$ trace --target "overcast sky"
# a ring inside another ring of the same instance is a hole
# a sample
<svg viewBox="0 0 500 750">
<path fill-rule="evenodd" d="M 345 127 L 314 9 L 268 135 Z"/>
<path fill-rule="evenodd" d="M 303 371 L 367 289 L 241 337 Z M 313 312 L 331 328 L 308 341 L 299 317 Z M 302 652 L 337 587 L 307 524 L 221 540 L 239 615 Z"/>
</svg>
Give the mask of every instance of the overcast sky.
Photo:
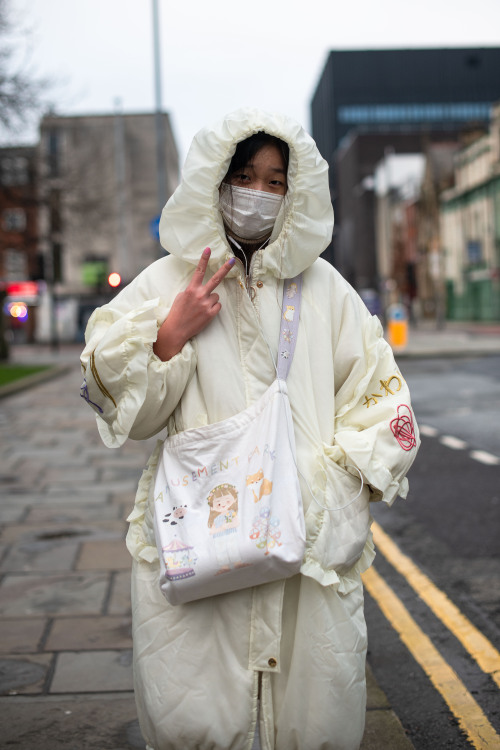
<svg viewBox="0 0 500 750">
<path fill-rule="evenodd" d="M 196 131 L 242 105 L 252 105 L 289 114 L 310 130 L 309 104 L 330 49 L 445 46 L 492 46 L 500 44 L 500 0 L 421 0 L 412 4 L 401 0 L 228 0 L 159 0 L 162 67 L 162 107 L 170 112 L 182 162 L 192 138 Z M 29 46 L 17 35 L 19 50 L 25 55 L 29 48 L 28 64 L 34 71 L 53 80 L 51 97 L 59 114 L 112 113 L 119 99 L 123 113 L 154 111 L 152 0 L 9 0 L 12 21 L 29 30 Z"/>
</svg>

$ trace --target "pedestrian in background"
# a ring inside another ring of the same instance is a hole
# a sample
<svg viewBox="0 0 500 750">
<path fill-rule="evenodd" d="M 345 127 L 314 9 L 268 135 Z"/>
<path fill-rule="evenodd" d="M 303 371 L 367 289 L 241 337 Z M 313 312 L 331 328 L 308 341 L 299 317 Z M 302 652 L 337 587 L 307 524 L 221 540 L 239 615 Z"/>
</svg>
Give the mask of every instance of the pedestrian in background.
<svg viewBox="0 0 500 750">
<path fill-rule="evenodd" d="M 158 589 L 159 561 L 154 532 L 152 488 L 161 447 L 159 442 L 140 481 L 126 543 L 133 557 L 132 594 L 135 692 L 141 729 L 149 747 L 155 750 L 249 750 L 259 742 L 264 750 L 356 750 L 364 731 L 366 633 L 361 575 L 374 559 L 368 503 L 381 500 L 389 504 L 409 491 L 405 476 L 419 446 L 408 389 L 376 318 L 371 316 L 355 291 L 321 255 L 332 239 L 333 217 L 326 165 L 310 136 L 290 118 L 245 107 L 199 133 L 193 141 L 179 186 L 161 214 L 160 239 L 169 255 L 150 266 L 107 305 L 95 311 L 88 324 L 82 361 L 85 377 L 82 394 L 96 412 L 99 432 L 107 447 L 119 447 L 128 438 L 144 440 L 166 428 L 169 435 L 224 420 L 254 404 L 274 380 L 284 281 L 302 273 L 302 300 L 295 354 L 287 382 L 292 412 L 307 539 L 301 573 L 290 578 L 172 607 Z"/>
</svg>

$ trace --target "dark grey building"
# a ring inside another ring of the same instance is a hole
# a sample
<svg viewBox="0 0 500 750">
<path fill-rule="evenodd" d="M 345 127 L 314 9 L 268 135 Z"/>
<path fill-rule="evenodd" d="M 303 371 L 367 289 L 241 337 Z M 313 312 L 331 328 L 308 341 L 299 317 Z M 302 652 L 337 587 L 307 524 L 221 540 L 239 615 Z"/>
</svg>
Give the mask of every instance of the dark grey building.
<svg viewBox="0 0 500 750">
<path fill-rule="evenodd" d="M 378 287 L 378 281 L 374 250 L 375 236 L 374 230 L 373 197 L 367 193 L 365 178 L 370 176 L 388 148 L 397 153 L 421 152 L 431 142 L 461 138 L 468 130 L 487 130 L 492 104 L 500 99 L 500 48 L 444 49 L 338 50 L 330 52 L 312 100 L 312 132 L 320 151 L 330 166 L 330 183 L 336 215 L 336 232 L 333 246 L 324 255 L 339 268 L 356 287 Z"/>
</svg>

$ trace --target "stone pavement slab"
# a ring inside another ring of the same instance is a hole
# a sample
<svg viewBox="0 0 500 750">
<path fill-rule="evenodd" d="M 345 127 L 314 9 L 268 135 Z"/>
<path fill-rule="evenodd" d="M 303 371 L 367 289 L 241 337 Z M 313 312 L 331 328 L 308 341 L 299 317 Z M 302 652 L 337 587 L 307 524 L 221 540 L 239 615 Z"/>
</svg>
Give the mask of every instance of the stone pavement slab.
<svg viewBox="0 0 500 750">
<path fill-rule="evenodd" d="M 51 682 L 50 693 L 70 693 L 95 692 L 97 687 L 100 692 L 133 691 L 132 668 L 132 651 L 128 649 L 118 650 L 114 649 L 109 651 L 62 652 L 57 655 L 54 674 Z"/>
<path fill-rule="evenodd" d="M 6 544 L 45 541 L 63 540 L 70 538 L 82 540 L 113 539 L 119 538 L 123 540 L 126 532 L 126 526 L 121 520 L 102 520 L 95 517 L 92 522 L 84 523 L 77 522 L 69 524 L 62 523 L 30 524 L 26 518 L 22 524 L 11 524 L 0 532 L 0 541 Z"/>
<path fill-rule="evenodd" d="M 26 654 L 13 656 L 15 655 L 0 656 L 0 694 L 16 695 L 21 694 L 35 694 L 43 692 L 53 661 L 53 654 Z"/>
<path fill-rule="evenodd" d="M 37 653 L 40 643 L 47 627 L 48 618 L 34 617 L 32 618 L 16 618 L 4 620 L 0 618 L 0 640 L 1 648 L 0 653 L 6 654 L 29 653 Z"/>
<path fill-rule="evenodd" d="M 382 711 L 367 711 L 366 718 L 365 731 L 360 750 L 411 750 L 414 746 L 405 734 L 402 726 L 398 718 L 392 710 L 384 710 Z"/>
<path fill-rule="evenodd" d="M 79 545 L 74 542 L 63 542 L 56 544 L 46 541 L 19 541 L 11 547 L 4 556 L 0 565 L 0 572 L 47 571 L 70 570 L 73 566 L 78 553 Z"/>
<path fill-rule="evenodd" d="M 145 747 L 137 722 L 134 697 L 131 693 L 113 694 L 97 694 L 91 695 L 37 696 L 35 700 L 26 695 L 21 698 L 12 697 L 0 699 L 0 734 L 5 748 L 16 750 L 97 750 L 136 750 Z"/>
<path fill-rule="evenodd" d="M 107 613 L 111 615 L 121 615 L 129 613 L 131 609 L 131 574 L 129 569 L 128 571 L 116 572 L 112 574 L 112 581 L 110 594 L 107 609 Z"/>
<path fill-rule="evenodd" d="M 79 556 L 76 565 L 76 570 L 125 570 L 129 571 L 131 565 L 130 554 L 126 548 L 124 538 L 117 540 L 95 541 L 86 542 L 81 545 Z"/>
<path fill-rule="evenodd" d="M 17 503 L 7 504 L 2 500 L 0 507 L 0 525 L 7 525 L 13 523 L 19 523 L 25 514 L 25 507 Z"/>
<path fill-rule="evenodd" d="M 9 574 L 4 577 L 0 586 L 0 617 L 17 617 L 35 615 L 65 615 L 90 614 L 101 615 L 110 584 L 109 573 L 93 572 L 78 573 L 67 572 L 58 575 L 34 574 L 19 575 Z"/>
<path fill-rule="evenodd" d="M 97 508 L 93 506 L 70 507 L 67 503 L 52 504 L 47 506 L 30 507 L 24 518 L 25 522 L 29 524 L 47 525 L 72 524 L 70 525 L 83 524 L 92 524 L 96 522 L 119 520 L 123 520 L 123 515 L 121 509 L 116 505 L 101 505 Z M 20 515 L 18 520 L 5 521 L 5 523 L 17 523 L 20 519 Z M 0 511 L 0 523 L 2 523 L 1 509 Z"/>
<path fill-rule="evenodd" d="M 412 750 L 413 745 L 406 735 L 398 718 L 392 710 L 385 694 L 378 685 L 369 666 L 367 666 L 366 674 L 367 682 L 367 707 L 365 731 L 360 750 Z"/>
<path fill-rule="evenodd" d="M 51 627 L 45 642 L 45 651 L 76 651 L 106 649 L 132 649 L 131 624 L 131 615 L 120 615 L 118 616 L 88 617 L 61 617 L 53 620 Z M 31 641 L 37 644 L 35 630 Z M 41 626 L 46 621 L 39 621 Z"/>
</svg>

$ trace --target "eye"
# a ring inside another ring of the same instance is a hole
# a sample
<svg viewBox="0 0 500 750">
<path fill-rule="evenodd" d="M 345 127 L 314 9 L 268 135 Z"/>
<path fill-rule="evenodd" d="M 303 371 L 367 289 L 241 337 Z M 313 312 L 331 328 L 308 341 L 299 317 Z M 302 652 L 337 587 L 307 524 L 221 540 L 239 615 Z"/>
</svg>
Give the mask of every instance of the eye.
<svg viewBox="0 0 500 750">
<path fill-rule="evenodd" d="M 244 182 L 250 180 L 250 177 L 245 173 L 238 173 L 234 175 L 233 176 L 232 180 L 238 182 Z"/>
</svg>

